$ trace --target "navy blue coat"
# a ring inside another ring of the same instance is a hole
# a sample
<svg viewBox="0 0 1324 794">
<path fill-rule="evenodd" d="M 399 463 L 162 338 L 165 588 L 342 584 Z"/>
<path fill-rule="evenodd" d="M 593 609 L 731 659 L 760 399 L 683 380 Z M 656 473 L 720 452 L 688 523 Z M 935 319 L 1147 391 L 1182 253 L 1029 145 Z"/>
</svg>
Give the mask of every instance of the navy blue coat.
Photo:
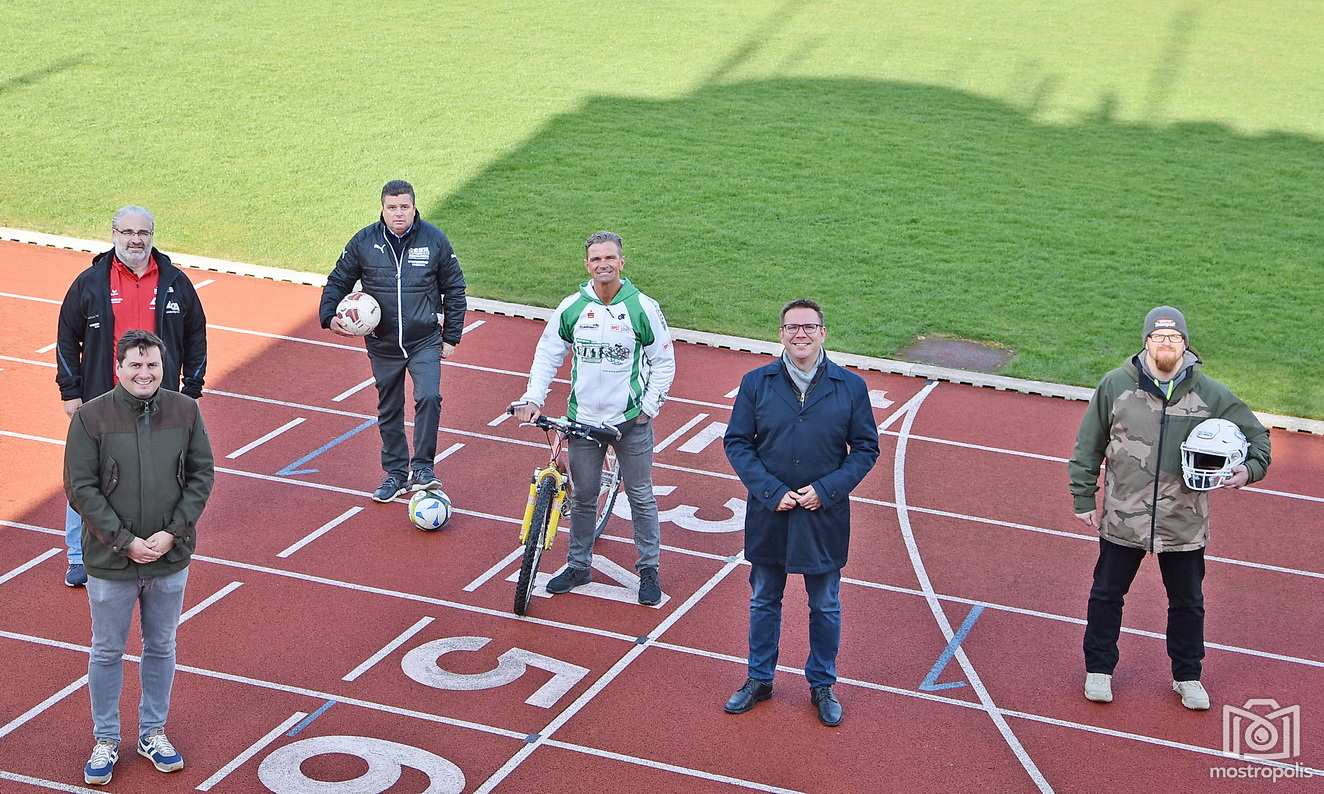
<svg viewBox="0 0 1324 794">
<path fill-rule="evenodd" d="M 803 407 L 780 358 L 743 376 L 724 441 L 726 456 L 748 491 L 745 531 L 745 556 L 752 563 L 782 565 L 791 573 L 818 574 L 845 567 L 848 554 L 850 523 L 849 494 L 869 472 L 879 456 L 879 442 L 866 385 L 863 379 L 825 359 L 826 369 L 810 391 Z M 823 505 L 814 511 L 798 507 L 779 513 L 775 508 L 786 492 L 812 483 Z"/>
</svg>

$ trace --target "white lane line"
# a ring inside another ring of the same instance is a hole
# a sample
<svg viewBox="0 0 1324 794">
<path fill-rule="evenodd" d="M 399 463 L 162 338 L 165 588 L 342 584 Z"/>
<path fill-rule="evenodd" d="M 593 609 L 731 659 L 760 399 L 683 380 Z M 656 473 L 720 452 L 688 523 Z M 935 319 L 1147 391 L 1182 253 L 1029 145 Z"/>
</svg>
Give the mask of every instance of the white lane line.
<svg viewBox="0 0 1324 794">
<path fill-rule="evenodd" d="M 342 678 L 343 681 L 352 682 L 362 675 L 432 622 L 435 618 L 429 617 L 423 617 L 417 621 Z"/>
<path fill-rule="evenodd" d="M 990 609 L 1084 626 L 1085 621 L 1079 618 L 966 597 L 939 593 L 935 596 L 941 600 L 972 606 L 978 605 Z M 1324 661 L 1238 646 L 1206 641 L 1206 647 L 1229 652 L 1324 669 Z M 841 581 L 853 585 L 924 598 L 923 591 L 848 577 L 843 577 Z M 522 554 L 522 547 L 517 549 L 463 589 L 471 592 L 501 571 Z M 0 526 L 62 537 L 66 534 L 61 530 L 19 522 L 0 520 Z M 663 545 L 661 549 L 685 555 L 714 560 L 730 560 L 729 555 L 720 555 Z M 1165 634 L 1123 626 L 1121 632 L 1156 639 L 1165 639 Z M 603 534 L 601 538 L 616 542 L 633 544 L 632 538 Z M 408 599 L 413 597 L 394 591 L 385 591 L 386 594 Z M 621 639 L 632 639 L 623 635 L 614 635 Z M 911 507 L 910 512 L 918 512 L 917 508 Z M 224 560 L 209 560 L 226 564 Z"/>
<path fill-rule="evenodd" d="M 487 423 L 487 427 L 495 427 L 499 426 L 513 417 L 514 415 L 504 410 L 502 413 Z"/>
<path fill-rule="evenodd" d="M 3 738 L 75 692 L 87 683 L 88 677 L 86 674 L 56 692 L 0 728 L 0 738 Z M 24 639 L 21 635 L 10 639 Z M 8 632 L 2 632 L 0 636 L 8 635 Z"/>
<path fill-rule="evenodd" d="M 210 596 L 182 614 L 178 623 L 183 624 L 220 600 L 241 586 L 242 582 L 232 581 Z"/>
<path fill-rule="evenodd" d="M 277 437 L 287 431 L 303 423 L 306 418 L 300 417 L 292 420 L 241 447 L 226 455 L 226 459 L 231 460 L 236 459 L 263 444 Z"/>
<path fill-rule="evenodd" d="M 505 569 L 509 565 L 522 556 L 524 550 L 523 546 L 519 546 L 473 580 L 462 589 L 466 592 L 472 592 Z"/>
<path fill-rule="evenodd" d="M 194 285 L 195 290 L 201 289 L 214 283 L 215 283 L 216 279 L 208 278 Z"/>
<path fill-rule="evenodd" d="M 280 552 L 275 555 L 279 558 L 287 558 L 291 555 L 337 526 L 361 512 L 365 508 L 355 505 Z"/>
<path fill-rule="evenodd" d="M 1243 486 L 1240 490 L 1293 499 L 1319 503 L 1324 503 L 1324 497 L 1319 497 L 1282 491 L 1251 486 Z"/>
<path fill-rule="evenodd" d="M 540 731 L 537 738 L 523 747 L 476 790 L 476 794 L 486 794 L 495 788 L 531 754 L 561 727 L 599 694 L 654 642 L 660 637 L 735 569 L 743 558 L 743 553 L 727 563 L 668 616 L 640 642 L 636 644 L 572 703 Z"/>
<path fill-rule="evenodd" d="M 59 306 L 63 303 L 59 300 L 50 299 L 5 292 L 0 292 L 0 297 L 10 298 L 20 300 L 42 303 Z"/>
<path fill-rule="evenodd" d="M 342 402 L 351 396 L 368 387 L 375 384 L 375 378 L 370 377 L 335 396 L 331 398 L 332 402 Z"/>
<path fill-rule="evenodd" d="M 923 399 L 920 395 L 926 393 L 922 390 L 915 394 L 899 407 L 882 422 L 877 427 L 878 432 L 882 434 L 894 423 L 910 413 L 915 405 Z"/>
<path fill-rule="evenodd" d="M 56 368 L 56 363 L 26 359 L 5 355 L 0 355 L 0 360 L 29 365 L 50 368 Z"/>
<path fill-rule="evenodd" d="M 699 423 L 708 418 L 709 414 L 705 413 L 699 413 L 665 438 L 654 447 L 654 454 L 659 453 L 667 448 L 674 442 Z"/>
<path fill-rule="evenodd" d="M 452 444 L 444 450 L 437 454 L 434 458 L 434 465 L 449 457 L 457 452 L 465 446 L 465 444 L 458 442 Z"/>
<path fill-rule="evenodd" d="M 738 395 L 739 387 L 737 386 L 724 395 L 724 397 L 729 399 L 734 398 Z"/>
<path fill-rule="evenodd" d="M 938 381 L 932 381 L 907 403 L 910 407 L 903 421 L 895 452 L 893 474 L 897 517 L 912 567 L 932 613 L 946 641 L 950 643 L 955 634 L 932 585 L 917 546 L 906 508 L 905 475 L 905 456 L 908 445 L 908 438 L 916 416 L 924 400 L 938 385 Z M 1051 792 L 1052 788 L 1010 727 L 994 702 L 963 648 L 959 645 L 955 647 L 954 656 L 960 665 L 970 686 L 1008 745 L 1040 792 Z"/>
<path fill-rule="evenodd" d="M 544 743 L 550 747 L 573 751 L 639 766 L 736 786 L 756 791 L 773 792 L 780 794 L 800 794 L 799 790 L 784 788 L 700 770 L 688 768 L 650 759 L 625 755 L 610 751 L 589 747 L 581 747 L 550 738 Z"/>
<path fill-rule="evenodd" d="M 0 436 L 8 437 L 60 446 L 64 446 L 65 442 L 59 439 L 15 432 L 14 431 L 0 430 Z"/>
<path fill-rule="evenodd" d="M 62 551 L 60 548 L 53 548 L 44 552 L 33 559 L 14 568 L 0 576 L 0 584 L 3 584 L 30 569 L 39 565 L 46 560 L 58 554 Z"/>
<path fill-rule="evenodd" d="M 198 786 L 195 789 L 206 792 L 221 782 L 230 774 L 255 756 L 291 727 L 306 717 L 306 713 L 296 711 L 279 725 L 264 736 L 255 742 Z"/>
<path fill-rule="evenodd" d="M 45 789 L 64 792 L 74 792 L 80 794 L 98 794 L 97 790 L 58 782 L 16 773 L 0 770 L 0 780 L 7 780 Z"/>
<path fill-rule="evenodd" d="M 40 354 L 44 354 L 50 352 L 55 349 L 58 345 L 58 340 L 35 350 L 36 353 Z"/>
<path fill-rule="evenodd" d="M 487 323 L 486 320 L 478 320 L 462 328 L 462 335 L 466 335 Z"/>
</svg>

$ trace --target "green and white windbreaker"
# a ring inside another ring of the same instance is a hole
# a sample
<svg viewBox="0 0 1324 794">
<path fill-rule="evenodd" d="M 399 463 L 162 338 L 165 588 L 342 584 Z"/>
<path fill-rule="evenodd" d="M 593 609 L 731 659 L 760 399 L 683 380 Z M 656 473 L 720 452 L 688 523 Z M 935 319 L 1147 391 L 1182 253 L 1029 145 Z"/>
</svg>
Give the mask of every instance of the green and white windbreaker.
<svg viewBox="0 0 1324 794">
<path fill-rule="evenodd" d="M 567 353 L 573 348 L 571 387 L 566 417 L 585 423 L 619 424 L 635 418 L 641 411 L 651 417 L 657 417 L 675 375 L 675 362 L 671 335 L 657 302 L 640 292 L 628 279 L 622 279 L 621 288 L 609 304 L 603 304 L 594 293 L 591 280 L 581 285 L 580 290 L 563 300 L 549 319 L 537 345 L 528 386 L 521 400 L 543 406 L 552 382 Z"/>
</svg>

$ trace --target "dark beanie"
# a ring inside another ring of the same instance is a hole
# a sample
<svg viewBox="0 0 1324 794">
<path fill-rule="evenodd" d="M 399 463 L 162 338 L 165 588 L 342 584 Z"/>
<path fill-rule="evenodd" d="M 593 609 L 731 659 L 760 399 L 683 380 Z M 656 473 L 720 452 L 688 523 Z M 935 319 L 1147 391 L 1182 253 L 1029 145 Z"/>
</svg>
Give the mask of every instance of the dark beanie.
<svg viewBox="0 0 1324 794">
<path fill-rule="evenodd" d="M 1190 342 L 1186 321 L 1182 312 L 1172 306 L 1157 306 L 1147 314 L 1144 323 L 1142 335 L 1142 344 L 1146 341 L 1149 335 L 1156 331 L 1177 331 L 1182 335 L 1188 346 Z"/>
</svg>

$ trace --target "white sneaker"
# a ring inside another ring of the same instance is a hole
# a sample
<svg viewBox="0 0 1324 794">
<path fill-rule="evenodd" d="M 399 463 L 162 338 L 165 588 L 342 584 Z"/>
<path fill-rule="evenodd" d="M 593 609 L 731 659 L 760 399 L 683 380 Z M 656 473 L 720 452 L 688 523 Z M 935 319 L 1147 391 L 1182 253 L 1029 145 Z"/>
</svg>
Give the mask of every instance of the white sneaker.
<svg viewBox="0 0 1324 794">
<path fill-rule="evenodd" d="M 1173 681 L 1172 687 L 1181 697 L 1182 705 L 1188 709 L 1197 710 L 1208 710 L 1210 706 L 1210 699 L 1207 692 L 1199 680 L 1190 681 Z"/>
<path fill-rule="evenodd" d="M 1111 675 L 1099 673 L 1087 673 L 1084 688 L 1085 697 L 1090 701 L 1104 703 L 1112 702 L 1113 698 L 1111 687 Z"/>
</svg>

